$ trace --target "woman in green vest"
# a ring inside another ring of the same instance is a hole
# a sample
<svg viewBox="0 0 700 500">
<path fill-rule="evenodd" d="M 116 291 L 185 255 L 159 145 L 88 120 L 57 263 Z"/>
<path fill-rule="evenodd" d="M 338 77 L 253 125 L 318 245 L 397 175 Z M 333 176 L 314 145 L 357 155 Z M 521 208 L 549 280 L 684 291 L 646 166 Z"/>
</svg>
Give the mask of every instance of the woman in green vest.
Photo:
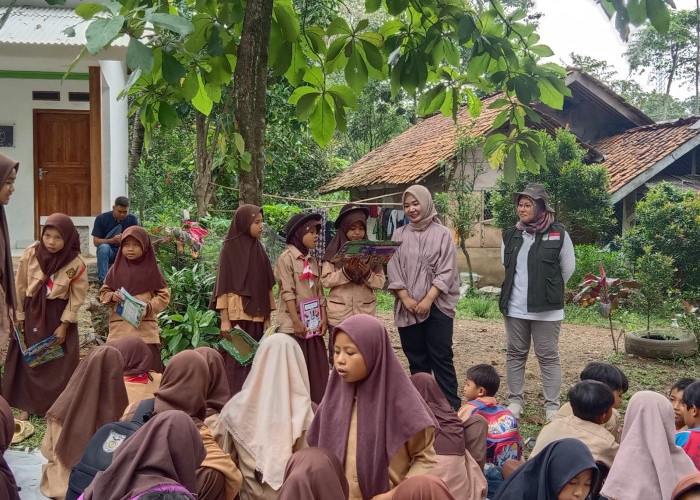
<svg viewBox="0 0 700 500">
<path fill-rule="evenodd" d="M 552 420 L 560 407 L 561 371 L 558 344 L 560 327 L 564 316 L 564 286 L 575 270 L 575 260 L 573 244 L 563 225 L 554 221 L 554 211 L 549 204 L 549 194 L 542 184 L 529 183 L 524 191 L 514 193 L 513 197 L 519 220 L 515 227 L 503 231 L 502 257 L 505 273 L 499 304 L 505 323 L 507 348 L 506 361 L 506 374 L 509 397 L 509 408 L 517 418 L 522 411 L 525 380 L 525 368 L 531 343 L 540 366 L 547 422 Z"/>
</svg>

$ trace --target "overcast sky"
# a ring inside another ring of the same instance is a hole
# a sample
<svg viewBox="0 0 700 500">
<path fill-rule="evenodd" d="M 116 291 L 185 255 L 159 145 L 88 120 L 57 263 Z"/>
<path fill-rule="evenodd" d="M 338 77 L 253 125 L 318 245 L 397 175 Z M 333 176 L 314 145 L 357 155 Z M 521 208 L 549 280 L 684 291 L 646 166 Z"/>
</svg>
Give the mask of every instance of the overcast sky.
<svg viewBox="0 0 700 500">
<path fill-rule="evenodd" d="M 565 64 L 570 64 L 569 54 L 573 52 L 606 61 L 618 71 L 618 78 L 628 78 L 628 65 L 623 55 L 627 49 L 626 44 L 622 42 L 614 26 L 614 21 L 610 21 L 595 0 L 535 0 L 535 11 L 543 13 L 538 30 L 542 42 L 550 46 L 554 52 L 556 61 Z M 675 0 L 676 8 L 681 9 L 695 9 L 696 0 Z M 678 98 L 690 95 L 690 90 L 675 88 L 671 93 Z M 632 77 L 648 90 L 653 89 L 647 82 L 646 75 Z"/>
</svg>

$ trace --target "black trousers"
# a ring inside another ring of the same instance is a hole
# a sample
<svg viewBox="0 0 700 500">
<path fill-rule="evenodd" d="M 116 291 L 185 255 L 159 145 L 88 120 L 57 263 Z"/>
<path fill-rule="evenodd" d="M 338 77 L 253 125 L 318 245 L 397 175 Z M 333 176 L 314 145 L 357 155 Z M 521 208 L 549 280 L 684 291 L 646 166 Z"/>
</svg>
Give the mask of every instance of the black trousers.
<svg viewBox="0 0 700 500">
<path fill-rule="evenodd" d="M 457 379 L 453 361 L 452 339 L 453 335 L 453 320 L 432 304 L 429 316 L 425 321 L 411 326 L 398 328 L 403 351 L 408 359 L 411 374 L 422 372 L 432 373 L 446 398 L 452 407 L 457 411 L 461 405 L 461 400 L 457 392 Z"/>
</svg>

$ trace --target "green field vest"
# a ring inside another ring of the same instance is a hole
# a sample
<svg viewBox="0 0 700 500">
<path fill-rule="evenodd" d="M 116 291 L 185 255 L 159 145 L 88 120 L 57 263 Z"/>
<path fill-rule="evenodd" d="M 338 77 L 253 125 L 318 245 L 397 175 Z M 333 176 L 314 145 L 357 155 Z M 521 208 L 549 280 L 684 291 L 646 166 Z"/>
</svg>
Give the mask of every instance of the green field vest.
<svg viewBox="0 0 700 500">
<path fill-rule="evenodd" d="M 554 221 L 544 233 L 537 233 L 528 255 L 528 277 L 527 310 L 532 313 L 564 309 L 564 286 L 559 259 L 560 253 L 565 236 L 565 225 Z M 503 230 L 505 279 L 502 284 L 499 305 L 501 312 L 506 316 L 508 303 L 514 280 L 518 253 L 523 243 L 522 231 L 514 227 Z"/>
</svg>

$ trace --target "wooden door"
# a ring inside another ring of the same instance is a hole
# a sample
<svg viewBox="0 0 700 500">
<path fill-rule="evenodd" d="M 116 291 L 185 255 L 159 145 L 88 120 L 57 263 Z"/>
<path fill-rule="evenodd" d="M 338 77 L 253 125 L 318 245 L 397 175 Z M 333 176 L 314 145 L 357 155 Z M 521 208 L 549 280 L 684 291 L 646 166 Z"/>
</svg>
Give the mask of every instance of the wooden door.
<svg viewBox="0 0 700 500">
<path fill-rule="evenodd" d="M 35 199 L 35 237 L 39 237 L 39 218 L 59 211 L 71 216 L 89 216 L 91 195 L 90 148 L 90 111 L 34 110 L 34 165 Z"/>
</svg>

